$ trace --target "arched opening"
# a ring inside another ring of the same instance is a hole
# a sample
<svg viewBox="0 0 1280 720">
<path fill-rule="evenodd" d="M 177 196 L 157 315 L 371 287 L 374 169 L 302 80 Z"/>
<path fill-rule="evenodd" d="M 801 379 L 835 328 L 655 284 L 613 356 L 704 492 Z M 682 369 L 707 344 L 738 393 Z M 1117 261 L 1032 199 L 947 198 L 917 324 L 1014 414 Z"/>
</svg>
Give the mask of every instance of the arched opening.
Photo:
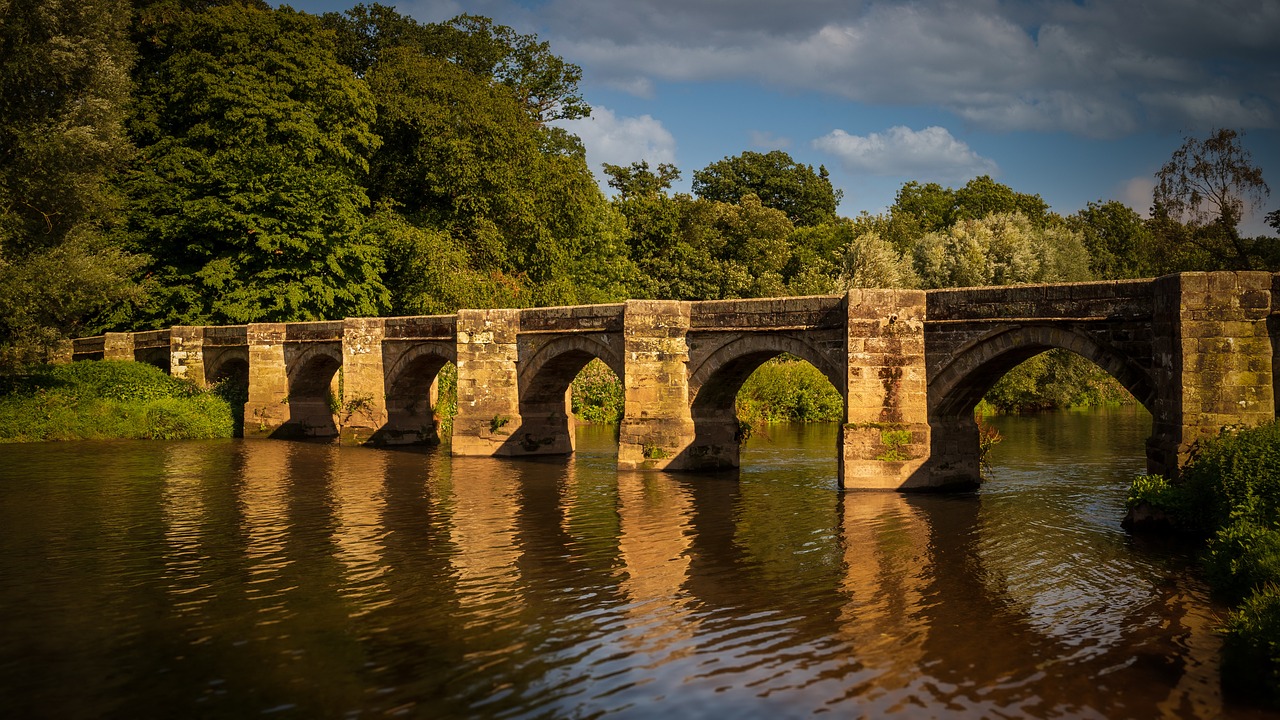
<svg viewBox="0 0 1280 720">
<path fill-rule="evenodd" d="M 328 352 L 319 350 L 307 352 L 290 366 L 287 401 L 290 419 L 272 435 L 299 438 L 329 439 L 338 436 L 338 424 L 336 416 L 340 408 L 341 394 L 339 372 L 341 368 L 341 361 Z"/>
<path fill-rule="evenodd" d="M 448 348 L 431 345 L 413 348 L 400 357 L 387 374 L 386 387 L 387 422 L 369 439 L 374 445 L 435 445 L 447 440 L 456 406 L 456 366 Z"/>
<path fill-rule="evenodd" d="M 167 374 L 171 371 L 170 356 L 170 351 L 168 347 L 160 348 L 145 348 L 135 351 L 135 361 L 142 362 L 153 366 L 161 370 Z"/>
<path fill-rule="evenodd" d="M 231 357 L 214 366 L 210 367 L 206 375 L 212 391 L 228 403 L 235 423 L 234 436 L 243 438 L 245 406 L 248 400 L 249 366 L 247 358 Z"/>
<path fill-rule="evenodd" d="M 590 366 L 596 382 L 607 387 L 610 373 L 615 381 L 622 376 L 621 356 L 610 346 L 593 338 L 581 336 L 569 336 L 552 341 L 521 360 L 523 367 L 519 377 L 520 398 L 519 402 L 520 426 L 512 431 L 511 440 L 518 448 L 518 454 L 555 455 L 573 453 L 576 447 L 576 421 L 573 405 L 573 383 Z"/>
<path fill-rule="evenodd" d="M 593 358 L 577 373 L 570 386 L 570 409 L 575 423 L 575 444 L 576 452 L 584 451 L 595 454 L 616 456 L 618 452 L 619 428 L 625 413 L 625 391 L 621 379 L 609 365 L 598 358 Z"/>
<path fill-rule="evenodd" d="M 960 350 L 932 381 L 929 387 L 929 421 L 932 437 L 931 465 L 934 476 L 950 485 L 977 484 L 982 476 L 984 453 L 996 436 L 974 416 L 979 403 L 1012 371 L 1029 362 L 1048 366 L 1050 371 L 1093 366 L 1102 370 L 1132 397 L 1133 401 L 1150 412 L 1156 396 L 1155 385 L 1149 373 L 1131 360 L 1081 334 L 1059 328 L 1030 326 L 998 331 Z M 1025 391 L 1033 395 L 1037 388 L 1027 387 Z M 1033 408 L 1037 403 L 1030 401 L 1025 404 Z M 1088 378 L 1077 378 L 1078 383 Z"/>
<path fill-rule="evenodd" d="M 743 397 L 743 412 L 739 413 L 739 399 L 744 386 L 757 383 L 762 394 L 772 394 L 780 400 L 784 396 L 797 397 L 795 391 L 805 386 L 805 401 L 832 404 L 831 396 L 834 392 L 835 420 L 843 419 L 843 370 L 803 340 L 786 336 L 752 336 L 728 343 L 713 353 L 694 370 L 690 378 L 691 410 L 695 438 L 686 451 L 691 469 L 739 467 L 741 445 L 762 423 L 783 418 L 765 408 L 756 408 L 755 414 L 748 413 L 751 398 Z M 815 406 L 814 413 L 823 412 Z"/>
</svg>

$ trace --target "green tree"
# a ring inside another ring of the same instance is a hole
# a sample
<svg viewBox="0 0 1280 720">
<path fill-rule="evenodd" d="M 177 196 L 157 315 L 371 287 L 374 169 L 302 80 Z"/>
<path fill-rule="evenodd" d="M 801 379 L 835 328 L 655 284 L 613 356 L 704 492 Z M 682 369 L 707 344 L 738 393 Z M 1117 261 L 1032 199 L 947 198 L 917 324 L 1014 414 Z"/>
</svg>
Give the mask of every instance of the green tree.
<svg viewBox="0 0 1280 720">
<path fill-rule="evenodd" d="M 843 252 L 838 287 L 845 290 L 853 288 L 909 288 L 918 287 L 920 281 L 913 269 L 911 261 L 875 231 L 857 233 L 851 238 Z"/>
<path fill-rule="evenodd" d="M 333 38 L 314 17 L 284 8 L 276 11 L 232 4 L 177 15 L 148 72 L 141 74 L 133 132 L 142 152 L 128 183 L 133 203 L 131 223 L 138 249 L 152 256 L 148 270 L 158 286 L 154 304 L 145 310 L 160 324 L 302 320 L 380 314 L 388 304 L 379 249 L 365 242 L 362 227 L 369 202 L 361 182 L 378 139 L 373 131 L 374 105 L 366 88 L 334 57 Z"/>
<path fill-rule="evenodd" d="M 925 288 L 958 287 L 1056 281 L 1076 281 L 1089 279 L 1088 253 L 1079 234 L 1062 227 L 1037 228 L 1024 215 L 998 213 L 982 219 L 961 221 L 944 233 L 929 233 L 915 248 L 915 267 Z"/>
<path fill-rule="evenodd" d="M 1260 169 L 1252 165 L 1251 155 L 1241 144 L 1241 133 L 1230 129 L 1217 129 L 1207 139 L 1186 138 L 1183 144 L 1156 174 L 1157 183 L 1153 195 L 1153 216 L 1165 217 L 1185 223 L 1190 231 L 1182 239 L 1202 249 L 1210 259 L 1220 258 L 1224 266 L 1233 269 L 1253 269 L 1259 265 L 1258 253 L 1248 239 L 1240 237 L 1238 227 L 1246 207 L 1258 206 L 1270 192 Z"/>
<path fill-rule="evenodd" d="M 811 226 L 835 219 L 837 206 L 844 193 L 833 188 L 825 167 L 820 166 L 816 173 L 810 165 L 797 163 L 784 151 L 777 150 L 763 154 L 750 151 L 715 162 L 694 173 L 692 188 L 695 195 L 706 200 L 733 204 L 752 194 L 756 195 L 764 206 L 782 211 L 797 226 Z"/>
<path fill-rule="evenodd" d="M 1095 277 L 1108 279 L 1137 278 L 1154 274 L 1155 268 L 1151 256 L 1152 234 L 1146 223 L 1133 209 L 1115 200 L 1104 202 L 1089 202 L 1087 207 L 1066 219 L 1068 227 L 1080 234 L 1090 258 L 1090 269 Z"/>
<path fill-rule="evenodd" d="M 376 201 L 393 203 L 415 225 L 447 233 L 466 251 L 470 268 L 511 277 L 534 292 L 526 302 L 540 304 L 620 298 L 629 274 L 622 221 L 606 201 L 590 173 L 580 143 L 537 125 L 506 89 L 453 64 L 406 46 L 385 50 L 366 78 L 378 102 L 377 130 L 385 143 L 372 160 L 370 191 Z"/>
<path fill-rule="evenodd" d="M 120 301 L 133 297 L 137 289 L 128 278 L 138 262 L 111 240 L 121 201 L 109 180 L 133 152 L 123 127 L 132 52 L 127 35 L 129 4 L 118 1 L 12 0 L 0 3 L 0 367 L 8 368 L 37 358 L 62 337 L 98 328 L 96 318 Z"/>
</svg>

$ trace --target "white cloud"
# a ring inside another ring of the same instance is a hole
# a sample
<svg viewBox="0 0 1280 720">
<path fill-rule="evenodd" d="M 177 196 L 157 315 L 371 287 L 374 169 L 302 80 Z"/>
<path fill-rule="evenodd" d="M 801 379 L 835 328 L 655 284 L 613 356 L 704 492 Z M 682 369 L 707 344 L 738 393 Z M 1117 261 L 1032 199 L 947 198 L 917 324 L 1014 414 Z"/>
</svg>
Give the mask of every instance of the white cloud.
<svg viewBox="0 0 1280 720">
<path fill-rule="evenodd" d="M 556 123 L 580 138 L 585 146 L 588 164 L 603 187 L 605 177 L 600 166 L 605 163 L 625 166 L 637 161 L 647 161 L 652 168 L 661 163 L 675 163 L 676 143 L 672 134 L 656 119 L 647 114 L 636 117 L 619 116 L 606 107 L 594 106 L 590 117 L 574 120 L 566 120 Z"/>
<path fill-rule="evenodd" d="M 881 133 L 870 133 L 865 136 L 852 135 L 839 128 L 813 141 L 813 146 L 838 158 L 844 168 L 850 172 L 892 176 L 909 176 L 920 179 L 944 181 L 961 181 L 983 174 L 994 174 L 999 170 L 993 161 L 978 154 L 965 143 L 953 137 L 946 128 L 931 126 L 919 131 L 896 125 Z"/>
<path fill-rule="evenodd" d="M 1144 218 L 1149 218 L 1155 184 L 1154 176 L 1139 176 L 1131 178 L 1120 185 L 1119 196 L 1120 201 L 1132 208 Z"/>
<path fill-rule="evenodd" d="M 1142 3 L 1010 3 L 991 0 L 842 1 L 710 0 L 631 0 L 621 3 L 592 0 L 552 0 L 533 9 L 541 35 L 570 60 L 583 66 L 589 80 L 626 88 L 642 96 L 653 92 L 652 80 L 747 80 L 800 91 L 821 91 L 865 103 L 943 107 L 983 129 L 1057 131 L 1113 137 L 1148 128 L 1184 130 L 1201 126 L 1275 127 L 1280 121 L 1280 91 L 1273 70 L 1280 65 L 1280 3 L 1251 0 L 1152 0 Z"/>
</svg>

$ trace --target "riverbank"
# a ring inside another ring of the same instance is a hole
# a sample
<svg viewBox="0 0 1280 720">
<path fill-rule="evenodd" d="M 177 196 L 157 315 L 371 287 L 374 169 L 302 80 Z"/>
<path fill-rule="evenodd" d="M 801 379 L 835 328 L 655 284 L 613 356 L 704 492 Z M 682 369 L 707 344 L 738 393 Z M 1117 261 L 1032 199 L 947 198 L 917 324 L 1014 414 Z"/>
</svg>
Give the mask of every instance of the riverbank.
<svg viewBox="0 0 1280 720">
<path fill-rule="evenodd" d="M 233 389 L 225 387 L 203 390 L 188 382 L 172 378 L 159 369 L 144 363 L 124 361 L 89 361 L 58 365 L 36 365 L 19 374 L 0 377 L 0 442 L 28 442 L 91 439 L 201 439 L 234 437 L 238 429 Z"/>
<path fill-rule="evenodd" d="M 1252 428 L 1227 428 L 1217 437 L 1201 444 L 1197 452 L 1182 470 L 1182 483 L 1173 484 L 1160 477 L 1140 476 L 1135 479 L 1128 503 L 1131 519 L 1139 518 L 1168 530 L 1197 534 L 1206 538 L 1202 558 L 1205 574 L 1215 594 L 1236 607 L 1221 629 L 1224 640 L 1222 674 L 1224 688 L 1255 698 L 1280 709 L 1280 421 Z"/>
</svg>

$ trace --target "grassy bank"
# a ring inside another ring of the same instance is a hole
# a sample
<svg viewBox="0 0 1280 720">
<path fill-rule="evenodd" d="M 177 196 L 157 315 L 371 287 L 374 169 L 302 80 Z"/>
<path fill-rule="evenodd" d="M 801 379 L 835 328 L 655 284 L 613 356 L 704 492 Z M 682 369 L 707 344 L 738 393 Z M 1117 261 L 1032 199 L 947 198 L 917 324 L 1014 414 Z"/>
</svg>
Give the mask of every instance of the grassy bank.
<svg viewBox="0 0 1280 720">
<path fill-rule="evenodd" d="M 1163 525 L 1179 531 L 1199 534 L 1206 539 L 1202 562 L 1214 593 L 1235 607 L 1222 629 L 1224 639 L 1222 675 L 1225 688 L 1263 700 L 1273 707 L 1280 707 L 1280 423 L 1275 421 L 1255 428 L 1224 430 L 1217 438 L 1201 444 L 1182 472 L 1182 483 L 1172 484 L 1159 477 L 1139 476 L 1130 492 L 1129 505 L 1134 512 L 1153 516 Z"/>
<path fill-rule="evenodd" d="M 37 365 L 20 374 L 0 377 L 0 442 L 16 442 L 85 439 L 195 439 L 231 437 L 237 428 L 231 404 L 222 394 L 235 394 L 235 389 L 223 388 L 205 391 L 145 363 L 113 361 L 86 361 L 62 365 Z"/>
</svg>

